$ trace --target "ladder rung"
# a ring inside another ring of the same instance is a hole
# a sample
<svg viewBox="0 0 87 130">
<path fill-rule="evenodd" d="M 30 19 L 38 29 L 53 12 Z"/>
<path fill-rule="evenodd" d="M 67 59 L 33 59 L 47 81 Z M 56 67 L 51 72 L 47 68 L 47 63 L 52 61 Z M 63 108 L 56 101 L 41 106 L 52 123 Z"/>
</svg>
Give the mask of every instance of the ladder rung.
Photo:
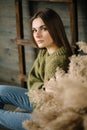
<svg viewBox="0 0 87 130">
<path fill-rule="evenodd" d="M 23 74 L 19 74 L 18 78 L 19 80 L 27 82 L 28 76 L 27 76 Z"/>
<path fill-rule="evenodd" d="M 12 39 L 10 40 L 18 45 L 23 45 L 23 46 L 27 45 L 34 48 L 37 48 L 33 41 L 25 39 L 20 39 L 14 38 L 16 39 Z"/>
</svg>

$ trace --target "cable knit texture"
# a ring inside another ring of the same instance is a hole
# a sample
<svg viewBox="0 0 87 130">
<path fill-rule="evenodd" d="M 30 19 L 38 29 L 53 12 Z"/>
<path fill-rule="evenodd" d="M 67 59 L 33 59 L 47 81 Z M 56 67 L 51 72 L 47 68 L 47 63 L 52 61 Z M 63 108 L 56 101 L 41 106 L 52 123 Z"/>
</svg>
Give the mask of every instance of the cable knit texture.
<svg viewBox="0 0 87 130">
<path fill-rule="evenodd" d="M 64 47 L 59 48 L 57 51 L 56 50 L 53 54 L 49 55 L 46 49 L 42 49 L 40 50 L 38 55 L 34 63 L 34 65 L 33 65 L 28 78 L 28 88 L 31 89 L 39 89 L 43 88 L 44 83 L 49 80 L 49 79 L 55 75 L 56 69 L 57 67 L 61 67 L 63 70 L 67 71 L 69 62 L 68 53 L 67 49 Z"/>
</svg>

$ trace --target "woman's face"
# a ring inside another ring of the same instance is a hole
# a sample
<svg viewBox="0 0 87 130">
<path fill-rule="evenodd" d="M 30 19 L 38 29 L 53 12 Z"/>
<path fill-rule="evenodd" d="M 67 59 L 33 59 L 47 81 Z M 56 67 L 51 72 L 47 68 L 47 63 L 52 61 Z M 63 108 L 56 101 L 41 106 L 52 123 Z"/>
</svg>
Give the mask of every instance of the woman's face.
<svg viewBox="0 0 87 130">
<path fill-rule="evenodd" d="M 32 31 L 34 39 L 36 43 L 39 48 L 47 48 L 47 50 L 53 49 L 55 45 L 52 38 L 51 37 L 46 26 L 42 20 L 41 18 L 37 18 L 33 20 L 32 25 Z"/>
</svg>

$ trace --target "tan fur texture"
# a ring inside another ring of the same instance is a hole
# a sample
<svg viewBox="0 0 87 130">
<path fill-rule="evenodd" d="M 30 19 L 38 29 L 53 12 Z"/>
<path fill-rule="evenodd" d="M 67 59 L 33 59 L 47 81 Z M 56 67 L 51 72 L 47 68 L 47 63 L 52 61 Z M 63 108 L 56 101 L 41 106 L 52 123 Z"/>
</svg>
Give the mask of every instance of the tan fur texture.
<svg viewBox="0 0 87 130">
<path fill-rule="evenodd" d="M 66 73 L 62 70 L 58 68 L 57 67 L 57 71 L 54 77 L 51 78 L 48 82 L 44 84 L 45 91 L 41 90 L 31 90 L 29 91 L 29 95 L 30 99 L 34 105 L 36 107 L 34 112 L 32 114 L 31 120 L 24 121 L 23 124 L 24 128 L 27 130 L 87 130 L 87 45 L 86 43 L 81 41 L 77 43 L 80 49 L 79 49 L 82 53 L 78 55 L 79 56 L 74 55 L 71 57 L 70 58 L 70 63 L 68 73 Z"/>
</svg>

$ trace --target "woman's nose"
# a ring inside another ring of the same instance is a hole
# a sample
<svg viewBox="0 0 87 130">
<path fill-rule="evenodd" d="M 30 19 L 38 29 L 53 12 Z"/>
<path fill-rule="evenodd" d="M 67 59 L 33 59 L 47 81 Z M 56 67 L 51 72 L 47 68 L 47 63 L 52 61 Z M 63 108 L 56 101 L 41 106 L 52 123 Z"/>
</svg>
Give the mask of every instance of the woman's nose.
<svg viewBox="0 0 87 130">
<path fill-rule="evenodd" d="M 41 36 L 41 34 L 40 30 L 37 30 L 36 34 L 36 38 L 37 37 Z"/>
</svg>

